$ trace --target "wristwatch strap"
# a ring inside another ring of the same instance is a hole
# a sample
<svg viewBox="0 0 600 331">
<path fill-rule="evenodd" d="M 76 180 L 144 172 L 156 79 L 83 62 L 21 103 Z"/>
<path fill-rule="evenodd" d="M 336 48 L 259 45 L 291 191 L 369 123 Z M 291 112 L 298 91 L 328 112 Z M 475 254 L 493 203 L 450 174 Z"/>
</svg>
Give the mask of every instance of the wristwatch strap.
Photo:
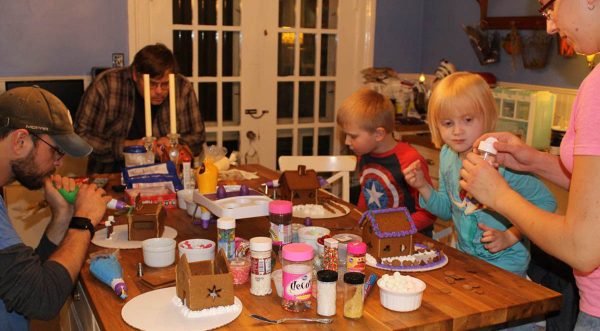
<svg viewBox="0 0 600 331">
<path fill-rule="evenodd" d="M 73 216 L 70 223 L 68 228 L 75 229 L 87 230 L 90 232 L 91 238 L 93 238 L 95 231 L 94 227 L 90 219 L 83 217 L 81 217 Z"/>
</svg>

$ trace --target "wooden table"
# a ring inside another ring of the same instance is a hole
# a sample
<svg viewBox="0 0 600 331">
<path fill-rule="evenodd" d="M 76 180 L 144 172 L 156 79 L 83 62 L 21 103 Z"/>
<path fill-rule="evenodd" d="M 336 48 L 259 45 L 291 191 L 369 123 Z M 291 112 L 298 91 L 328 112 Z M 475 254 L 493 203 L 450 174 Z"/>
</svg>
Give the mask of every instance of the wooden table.
<svg viewBox="0 0 600 331">
<path fill-rule="evenodd" d="M 274 289 L 271 295 L 260 297 L 249 294 L 249 283 L 235 287 L 235 294 L 244 305 L 241 315 L 223 329 L 236 330 L 255 328 L 266 328 L 272 330 L 304 330 L 309 329 L 338 330 L 358 329 L 365 330 L 397 330 L 401 329 L 424 330 L 461 330 L 483 327 L 545 314 L 560 309 L 560 294 L 449 247 L 434 242 L 448 257 L 450 262 L 441 269 L 411 274 L 427 283 L 421 307 L 417 311 L 403 313 L 387 310 L 380 304 L 379 290 L 376 285 L 366 300 L 364 314 L 360 320 L 351 320 L 343 317 L 343 300 L 338 286 L 337 311 L 333 324 L 327 325 L 286 323 L 281 325 L 271 325 L 251 319 L 248 314 L 255 313 L 275 319 L 292 316 L 316 317 L 316 300 L 311 311 L 303 313 L 291 313 L 283 310 Z M 120 250 L 120 260 L 124 273 L 124 278 L 129 288 L 129 296 L 126 301 L 120 300 L 111 289 L 92 276 L 89 271 L 89 262 L 81 271 L 80 281 L 99 325 L 105 331 L 132 330 L 121 317 L 121 310 L 129 299 L 152 290 L 140 282 L 136 274 L 137 264 L 143 261 L 141 249 Z M 211 224 L 208 230 L 192 224 L 190 218 L 182 209 L 168 210 L 167 224 L 178 231 L 177 241 L 193 238 L 217 239 L 215 224 Z M 314 220 L 314 225 L 330 227 L 333 233 L 348 232 L 359 233 L 356 223 L 361 215 L 353 209 L 348 215 L 334 219 Z M 267 217 L 237 220 L 236 235 L 245 238 L 257 236 L 268 236 L 268 222 Z M 244 170 L 257 172 L 262 178 L 246 182 L 251 187 L 256 187 L 270 178 L 276 178 L 277 173 L 258 165 L 244 165 Z M 445 279 L 449 271 L 466 278 L 450 284 Z M 368 267 L 367 273 L 385 274 L 390 272 Z M 418 235 L 416 242 L 433 242 L 431 239 Z M 160 272 L 160 269 L 145 267 L 145 273 Z M 477 291 L 467 288 L 466 284 L 479 284 Z M 90 253 L 102 249 L 91 244 Z"/>
</svg>

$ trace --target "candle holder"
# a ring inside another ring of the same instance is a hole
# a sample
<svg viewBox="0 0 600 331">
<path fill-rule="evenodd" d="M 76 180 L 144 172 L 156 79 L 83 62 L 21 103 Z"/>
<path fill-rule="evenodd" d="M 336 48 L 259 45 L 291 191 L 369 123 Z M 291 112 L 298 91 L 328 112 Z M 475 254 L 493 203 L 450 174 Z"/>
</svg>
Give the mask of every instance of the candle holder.
<svg viewBox="0 0 600 331">
<path fill-rule="evenodd" d="M 179 158 L 179 147 L 178 140 L 180 136 L 179 134 L 175 133 L 169 133 L 167 136 L 169 140 L 169 153 L 168 151 L 169 159 L 176 164 Z"/>
<path fill-rule="evenodd" d="M 144 144 L 145 149 L 146 147 L 146 156 L 148 163 L 154 163 L 154 154 L 153 147 L 157 137 L 147 136 L 143 138 Z"/>
</svg>

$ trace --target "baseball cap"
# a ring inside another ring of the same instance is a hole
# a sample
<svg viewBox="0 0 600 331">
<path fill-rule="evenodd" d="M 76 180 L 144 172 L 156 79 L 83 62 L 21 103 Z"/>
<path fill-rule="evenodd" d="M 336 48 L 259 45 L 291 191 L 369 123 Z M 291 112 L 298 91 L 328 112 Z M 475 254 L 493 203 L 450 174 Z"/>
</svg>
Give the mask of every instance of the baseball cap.
<svg viewBox="0 0 600 331">
<path fill-rule="evenodd" d="M 71 116 L 68 110 L 61 100 L 48 91 L 37 86 L 19 87 L 11 89 L 0 95 L 0 127 L 7 127 L 15 129 L 25 129 L 33 133 L 40 134 L 46 134 L 52 137 L 55 142 L 66 154 L 76 157 L 81 157 L 89 155 L 93 148 L 84 140 L 74 132 Z"/>
</svg>

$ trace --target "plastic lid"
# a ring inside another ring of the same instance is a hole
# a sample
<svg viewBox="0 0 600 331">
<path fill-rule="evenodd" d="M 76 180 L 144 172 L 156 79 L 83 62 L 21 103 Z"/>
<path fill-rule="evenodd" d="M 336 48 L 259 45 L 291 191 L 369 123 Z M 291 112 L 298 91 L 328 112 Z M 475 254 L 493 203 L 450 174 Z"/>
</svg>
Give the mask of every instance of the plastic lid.
<svg viewBox="0 0 600 331">
<path fill-rule="evenodd" d="M 126 153 L 146 153 L 147 151 L 145 147 L 141 145 L 134 145 L 132 146 L 127 146 L 123 148 L 123 152 Z"/>
<path fill-rule="evenodd" d="M 344 274 L 344 281 L 345 283 L 355 285 L 359 285 L 364 283 L 365 275 L 361 273 L 357 272 L 348 272 Z"/>
<path fill-rule="evenodd" d="M 336 271 L 330 270 L 321 270 L 317 272 L 317 280 L 323 282 L 336 282 L 338 279 L 338 274 Z"/>
<path fill-rule="evenodd" d="M 347 252 L 351 254 L 359 254 L 357 255 L 365 254 L 367 250 L 367 245 L 363 242 L 351 242 L 347 244 Z"/>
<path fill-rule="evenodd" d="M 337 239 L 331 238 L 325 238 L 324 241 L 324 246 L 335 248 L 339 247 L 338 246 L 339 241 Z"/>
<path fill-rule="evenodd" d="M 491 153 L 495 155 L 496 153 L 497 155 L 497 150 L 493 147 L 494 143 L 498 141 L 495 137 L 490 137 L 485 140 L 480 142 L 478 148 L 481 151 Z"/>
<path fill-rule="evenodd" d="M 293 209 L 291 201 L 283 200 L 274 200 L 270 202 L 269 203 L 269 213 L 280 214 L 287 214 L 292 213 L 292 209 Z"/>
<path fill-rule="evenodd" d="M 255 237 L 250 239 L 250 249 L 256 251 L 270 251 L 272 248 L 272 239 L 267 237 Z"/>
<path fill-rule="evenodd" d="M 282 252 L 283 251 L 282 255 L 284 259 L 297 262 L 311 260 L 313 257 L 313 249 L 310 245 L 303 243 L 291 243 L 283 246 Z"/>
<path fill-rule="evenodd" d="M 224 216 L 217 219 L 217 228 L 222 229 L 231 229 L 235 228 L 236 224 L 235 219 L 231 217 Z"/>
</svg>

